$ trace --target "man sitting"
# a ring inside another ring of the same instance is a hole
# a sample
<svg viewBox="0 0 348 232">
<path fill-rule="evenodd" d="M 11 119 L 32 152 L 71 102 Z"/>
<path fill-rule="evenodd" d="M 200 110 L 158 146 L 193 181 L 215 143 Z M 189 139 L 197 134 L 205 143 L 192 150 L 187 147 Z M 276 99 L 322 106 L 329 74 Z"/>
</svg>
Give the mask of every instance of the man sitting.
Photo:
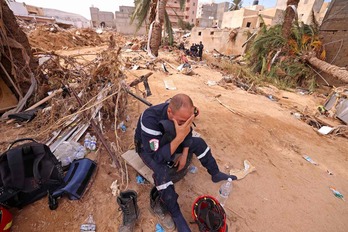
<svg viewBox="0 0 348 232">
<path fill-rule="evenodd" d="M 198 137 L 192 137 L 192 132 L 191 125 L 194 119 L 199 113 L 198 109 L 194 106 L 190 97 L 185 94 L 177 94 L 169 102 L 150 107 L 143 112 L 139 119 L 135 133 L 135 140 L 136 150 L 146 165 L 154 172 L 153 176 L 155 185 L 161 200 L 169 212 L 177 228 L 178 232 L 187 232 L 191 231 L 181 212 L 179 205 L 177 201 L 178 195 L 175 191 L 173 182 L 173 178 L 170 174 L 170 167 L 168 164 L 174 162 L 178 168 L 178 172 L 186 166 L 189 155 L 195 154 L 201 163 L 206 168 L 214 183 L 231 178 L 236 181 L 236 176 L 230 175 L 220 172 L 215 159 L 212 155 L 210 149 L 204 140 Z M 176 155 L 182 153 L 179 157 Z"/>
</svg>

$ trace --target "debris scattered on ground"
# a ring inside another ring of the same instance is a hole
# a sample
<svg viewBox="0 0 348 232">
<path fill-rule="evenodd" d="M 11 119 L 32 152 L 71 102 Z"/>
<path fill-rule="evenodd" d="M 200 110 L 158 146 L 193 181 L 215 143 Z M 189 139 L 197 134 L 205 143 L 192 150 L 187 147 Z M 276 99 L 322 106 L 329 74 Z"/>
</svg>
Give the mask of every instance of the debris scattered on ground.
<svg viewBox="0 0 348 232">
<path fill-rule="evenodd" d="M 334 128 L 327 126 L 323 126 L 317 131 L 321 134 L 326 135 L 331 133 L 334 129 Z"/>
<path fill-rule="evenodd" d="M 168 90 L 175 90 L 178 88 L 176 88 L 174 83 L 173 80 L 163 80 L 164 82 L 165 88 Z"/>
<path fill-rule="evenodd" d="M 248 160 L 244 160 L 243 165 L 244 163 L 244 169 L 240 170 L 230 170 L 230 175 L 235 175 L 237 178 L 237 180 L 240 180 L 244 178 L 249 174 L 255 171 L 256 171 L 256 167 L 253 166 Z"/>
<path fill-rule="evenodd" d="M 333 187 L 329 187 L 331 191 L 332 191 L 335 196 L 336 197 L 343 200 L 344 201 L 345 201 L 344 198 L 344 196 L 337 190 Z"/>
<path fill-rule="evenodd" d="M 136 182 L 139 184 L 144 184 L 145 182 L 145 178 L 140 175 L 137 175 L 136 178 Z"/>
<path fill-rule="evenodd" d="M 319 164 L 312 160 L 312 158 L 307 155 L 303 155 L 303 158 L 312 164 L 318 166 Z"/>
<path fill-rule="evenodd" d="M 115 197 L 119 195 L 120 191 L 120 187 L 118 183 L 118 180 L 114 180 L 116 181 L 112 182 L 111 186 L 110 186 L 112 193 L 113 196 Z"/>
<path fill-rule="evenodd" d="M 213 86 L 217 85 L 217 82 L 212 80 L 209 80 L 205 83 L 209 86 Z"/>
</svg>

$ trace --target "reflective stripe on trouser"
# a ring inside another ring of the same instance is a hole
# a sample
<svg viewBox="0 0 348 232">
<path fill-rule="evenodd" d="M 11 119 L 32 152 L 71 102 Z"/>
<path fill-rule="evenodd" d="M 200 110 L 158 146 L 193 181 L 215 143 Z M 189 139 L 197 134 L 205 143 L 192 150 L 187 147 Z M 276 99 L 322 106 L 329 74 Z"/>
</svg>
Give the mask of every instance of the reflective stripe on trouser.
<svg viewBox="0 0 348 232">
<path fill-rule="evenodd" d="M 169 169 L 166 163 L 156 163 L 154 159 L 150 156 L 143 156 L 140 151 L 140 156 L 145 164 L 154 172 L 153 176 L 157 190 L 159 191 L 160 197 L 167 207 L 168 211 L 171 213 L 172 217 L 177 217 L 181 215 L 180 207 L 177 202 L 178 195 L 175 191 L 173 183 L 169 174 Z M 211 153 L 210 149 L 202 138 L 193 137 L 189 149 L 189 153 L 194 153 L 200 161 L 203 166 L 207 169 L 209 174 L 213 176 L 219 172 L 218 166 L 214 158 Z M 181 152 L 183 148 L 179 147 L 177 152 Z"/>
<path fill-rule="evenodd" d="M 198 137 L 192 137 L 192 142 L 189 148 L 189 152 L 191 153 L 191 152 L 195 154 L 203 166 L 207 169 L 209 174 L 213 176 L 219 172 L 219 169 L 215 159 L 212 155 L 210 149 L 202 138 Z"/>
</svg>

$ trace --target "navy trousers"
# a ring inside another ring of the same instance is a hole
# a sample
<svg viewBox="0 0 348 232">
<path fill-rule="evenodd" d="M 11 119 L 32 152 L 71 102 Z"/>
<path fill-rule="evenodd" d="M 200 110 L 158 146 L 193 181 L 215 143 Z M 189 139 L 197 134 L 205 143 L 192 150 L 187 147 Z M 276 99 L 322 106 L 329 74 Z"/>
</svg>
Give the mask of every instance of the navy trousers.
<svg viewBox="0 0 348 232">
<path fill-rule="evenodd" d="M 153 176 L 156 187 L 160 194 L 161 199 L 166 205 L 168 210 L 171 214 L 173 218 L 180 215 L 181 213 L 178 203 L 177 204 L 178 195 L 175 191 L 173 182 L 172 181 L 172 176 L 169 175 L 169 171 L 170 169 L 166 163 L 159 163 L 155 162 L 153 158 L 149 156 L 142 155 L 142 152 L 140 152 L 140 156 L 145 164 L 154 172 Z M 191 145 L 189 147 L 189 152 L 190 154 L 194 153 L 201 163 L 207 170 L 209 174 L 213 176 L 219 172 L 218 166 L 214 158 L 211 153 L 210 149 L 202 138 L 194 137 L 193 136 Z M 182 147 L 179 147 L 176 153 L 182 152 Z"/>
</svg>

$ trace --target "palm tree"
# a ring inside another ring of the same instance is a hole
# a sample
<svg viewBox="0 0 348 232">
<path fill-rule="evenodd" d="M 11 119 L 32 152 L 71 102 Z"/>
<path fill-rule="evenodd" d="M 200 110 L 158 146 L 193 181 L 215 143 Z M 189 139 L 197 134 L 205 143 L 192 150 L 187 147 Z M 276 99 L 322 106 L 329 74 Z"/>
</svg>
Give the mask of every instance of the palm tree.
<svg viewBox="0 0 348 232">
<path fill-rule="evenodd" d="M 315 53 L 306 53 L 302 58 L 306 61 L 312 66 L 332 76 L 345 83 L 348 83 L 348 71 L 344 68 L 333 65 L 326 62 L 317 58 Z"/>
<path fill-rule="evenodd" d="M 284 39 L 288 39 L 291 33 L 292 23 L 296 15 L 297 18 L 297 8 L 300 0 L 288 0 L 287 3 L 287 7 L 285 13 L 284 20 L 282 28 L 282 35 Z"/>
<path fill-rule="evenodd" d="M 242 8 L 242 0 L 232 0 L 230 4 L 229 11 L 231 11 L 238 10 Z"/>
<path fill-rule="evenodd" d="M 159 47 L 161 43 L 162 37 L 162 28 L 164 22 L 165 29 L 168 34 L 170 42 L 174 41 L 173 40 L 173 35 L 172 26 L 167 13 L 166 8 L 167 0 L 135 0 L 135 10 L 132 15 L 131 20 L 132 24 L 136 19 L 137 23 L 138 30 L 143 24 L 146 20 L 147 16 L 150 23 L 147 49 L 150 56 L 158 56 Z M 180 7 L 183 11 L 185 4 L 186 0 L 180 0 Z"/>
</svg>

